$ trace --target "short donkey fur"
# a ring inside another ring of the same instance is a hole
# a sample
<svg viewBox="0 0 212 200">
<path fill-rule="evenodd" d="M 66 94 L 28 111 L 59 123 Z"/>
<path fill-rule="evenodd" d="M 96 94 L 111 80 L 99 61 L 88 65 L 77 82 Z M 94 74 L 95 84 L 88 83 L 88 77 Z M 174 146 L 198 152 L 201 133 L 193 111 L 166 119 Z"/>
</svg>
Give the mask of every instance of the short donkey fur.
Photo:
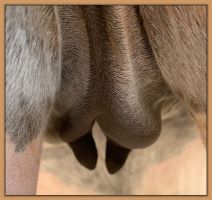
<svg viewBox="0 0 212 200">
<path fill-rule="evenodd" d="M 94 121 L 98 122 L 107 138 L 106 163 L 109 173 L 115 173 L 124 163 L 131 149 L 146 147 L 156 141 L 160 133 L 161 125 L 161 110 L 164 103 L 174 98 L 178 98 L 184 102 L 192 112 L 206 114 L 206 78 L 207 74 L 206 59 L 206 6 L 72 6 L 68 6 L 7 6 L 6 11 L 6 132 L 16 145 L 16 152 L 22 151 L 40 132 L 44 132 L 51 141 L 59 139 L 68 143 L 81 163 L 89 169 L 95 168 L 98 155 L 92 136 L 91 131 Z"/>
</svg>

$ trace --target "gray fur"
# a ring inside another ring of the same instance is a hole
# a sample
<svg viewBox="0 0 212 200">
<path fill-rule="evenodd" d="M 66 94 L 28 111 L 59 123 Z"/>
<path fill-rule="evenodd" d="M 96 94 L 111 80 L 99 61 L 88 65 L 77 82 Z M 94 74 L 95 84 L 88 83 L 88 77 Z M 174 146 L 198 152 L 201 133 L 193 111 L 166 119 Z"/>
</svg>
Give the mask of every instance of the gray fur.
<svg viewBox="0 0 212 200">
<path fill-rule="evenodd" d="M 146 31 L 155 57 L 164 79 L 175 94 L 179 96 L 194 112 L 206 113 L 207 107 L 206 88 L 207 82 L 207 10 L 207 6 L 142 6 L 140 9 L 140 13 L 143 17 Z"/>
<path fill-rule="evenodd" d="M 24 150 L 25 146 L 31 142 L 41 131 L 45 125 L 49 115 L 55 96 L 56 91 L 59 87 L 60 75 L 60 68 L 57 37 L 58 33 L 53 8 L 45 6 L 7 6 L 6 9 L 6 133 L 10 135 L 11 139 L 16 145 L 16 151 L 20 151 Z"/>
</svg>

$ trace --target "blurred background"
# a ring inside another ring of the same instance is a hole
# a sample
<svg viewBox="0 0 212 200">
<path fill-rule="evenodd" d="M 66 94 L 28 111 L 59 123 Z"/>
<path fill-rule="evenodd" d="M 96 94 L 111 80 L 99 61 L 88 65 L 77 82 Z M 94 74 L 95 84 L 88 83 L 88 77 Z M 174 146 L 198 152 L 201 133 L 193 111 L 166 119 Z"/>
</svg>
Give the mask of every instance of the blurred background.
<svg viewBox="0 0 212 200">
<path fill-rule="evenodd" d="M 163 116 L 162 132 L 158 140 L 152 145 L 146 148 L 132 151 L 123 168 L 115 174 L 111 175 L 107 172 L 104 161 L 105 157 L 105 147 L 106 139 L 97 123 L 94 125 L 93 132 L 99 156 L 96 170 L 90 171 L 80 165 L 74 156 L 71 149 L 65 144 L 52 145 L 47 143 L 43 144 L 43 149 L 37 191 L 37 195 L 207 195 L 206 158 L 206 149 L 201 139 L 199 130 L 192 120 L 183 109 Z"/>
</svg>

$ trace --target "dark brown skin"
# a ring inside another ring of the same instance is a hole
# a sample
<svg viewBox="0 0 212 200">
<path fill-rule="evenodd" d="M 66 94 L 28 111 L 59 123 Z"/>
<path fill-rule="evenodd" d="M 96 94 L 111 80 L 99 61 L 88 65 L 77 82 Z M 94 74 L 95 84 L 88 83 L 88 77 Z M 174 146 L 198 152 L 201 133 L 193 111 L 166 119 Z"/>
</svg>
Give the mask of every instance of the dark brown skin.
<svg viewBox="0 0 212 200">
<path fill-rule="evenodd" d="M 189 111 L 195 114 L 206 115 L 206 74 L 207 70 L 206 61 L 206 6 L 53 6 L 35 6 L 17 7 L 7 7 L 6 36 L 6 134 L 14 145 L 16 152 L 24 152 L 26 147 L 30 145 L 34 139 L 41 136 L 42 131 L 51 140 L 61 140 L 69 144 L 80 163 L 90 169 L 95 169 L 98 154 L 90 131 L 96 119 L 108 140 L 106 150 L 106 165 L 110 173 L 114 173 L 122 167 L 126 160 L 130 150 L 149 146 L 156 141 L 159 136 L 161 127 L 161 110 L 167 102 L 172 103 L 171 99 L 178 99 L 187 105 Z"/>
<path fill-rule="evenodd" d="M 143 148 L 153 143 L 159 135 L 161 123 L 160 114 L 161 103 L 160 99 L 166 98 L 169 91 L 164 82 L 153 56 L 144 30 L 138 15 L 138 8 L 134 6 L 125 7 L 121 6 L 74 6 L 70 7 L 62 6 L 57 8 L 57 12 L 61 31 L 62 67 L 63 65 L 61 89 L 58 93 L 55 106 L 52 114 L 52 118 L 60 123 L 58 133 L 62 139 L 68 143 L 77 139 L 79 139 L 91 129 L 94 119 L 99 123 L 105 134 L 110 140 L 120 146 L 120 150 L 125 149 Z M 114 166 L 114 162 L 110 164 L 111 159 L 106 158 L 107 167 Z M 124 164 L 122 162 L 117 164 L 116 170 Z M 51 130 L 53 125 L 50 118 L 49 126 Z M 76 93 L 72 99 L 66 97 Z M 117 150 L 111 153 L 117 154 Z M 73 44 L 74 49 L 70 48 Z M 64 125 L 65 120 L 65 129 L 63 129 Z"/>
<path fill-rule="evenodd" d="M 163 101 L 175 95 L 180 98 L 195 112 L 205 113 L 206 109 L 206 39 L 205 8 L 192 7 L 146 6 L 142 7 L 130 6 L 74 6 L 70 7 L 62 6 L 57 8 L 62 40 L 62 65 L 64 69 L 64 76 L 55 109 L 61 115 L 57 118 L 63 120 L 63 112 L 65 112 L 66 129 L 59 131 L 61 138 L 67 142 L 80 138 L 88 132 L 94 119 L 98 122 L 106 136 L 120 147 L 119 152 L 113 148 L 106 155 L 106 165 L 109 172 L 116 171 L 123 166 L 124 162 L 119 162 L 118 159 L 109 159 L 108 155 L 118 157 L 122 160 L 121 155 L 125 155 L 125 149 L 141 148 L 151 145 L 159 136 L 161 123 L 160 111 Z M 72 93 L 77 94 L 72 100 L 63 97 Z M 77 87 L 73 87 L 75 77 L 77 77 Z M 70 71 L 71 62 L 73 67 L 73 71 Z M 74 69 L 84 71 L 78 73 Z M 201 47 L 197 53 L 197 46 Z M 96 156 L 90 154 L 91 159 Z M 117 160 L 117 166 L 113 164 Z M 75 46 L 73 50 L 70 45 Z M 200 90 L 203 94 L 199 95 Z M 92 152 L 92 145 L 90 151 Z"/>
<path fill-rule="evenodd" d="M 81 164 L 87 168 L 91 170 L 95 168 L 96 166 L 98 156 L 97 151 L 93 137 L 91 132 L 88 133 L 79 139 L 69 143 L 69 145 L 73 151 L 76 157 Z"/>
</svg>

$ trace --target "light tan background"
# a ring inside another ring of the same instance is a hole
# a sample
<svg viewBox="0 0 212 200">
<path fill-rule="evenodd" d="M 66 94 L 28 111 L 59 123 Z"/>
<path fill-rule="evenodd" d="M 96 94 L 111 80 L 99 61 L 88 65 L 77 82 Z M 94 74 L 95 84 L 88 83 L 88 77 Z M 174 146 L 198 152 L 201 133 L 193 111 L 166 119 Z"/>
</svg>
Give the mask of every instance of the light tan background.
<svg viewBox="0 0 212 200">
<path fill-rule="evenodd" d="M 200 137 L 199 130 L 190 118 L 185 114 L 175 113 L 163 120 L 162 131 L 160 137 L 154 144 L 146 148 L 132 151 L 125 165 L 119 172 L 114 175 L 109 175 L 105 167 L 104 158 L 105 160 L 105 146 L 106 140 L 99 126 L 95 124 L 93 131 L 99 155 L 96 169 L 92 171 L 86 169 L 77 162 L 70 148 L 66 144 L 52 145 L 45 142 L 42 157 L 37 192 L 40 195 L 117 195 L 206 195 L 206 154 L 205 147 Z"/>
</svg>

